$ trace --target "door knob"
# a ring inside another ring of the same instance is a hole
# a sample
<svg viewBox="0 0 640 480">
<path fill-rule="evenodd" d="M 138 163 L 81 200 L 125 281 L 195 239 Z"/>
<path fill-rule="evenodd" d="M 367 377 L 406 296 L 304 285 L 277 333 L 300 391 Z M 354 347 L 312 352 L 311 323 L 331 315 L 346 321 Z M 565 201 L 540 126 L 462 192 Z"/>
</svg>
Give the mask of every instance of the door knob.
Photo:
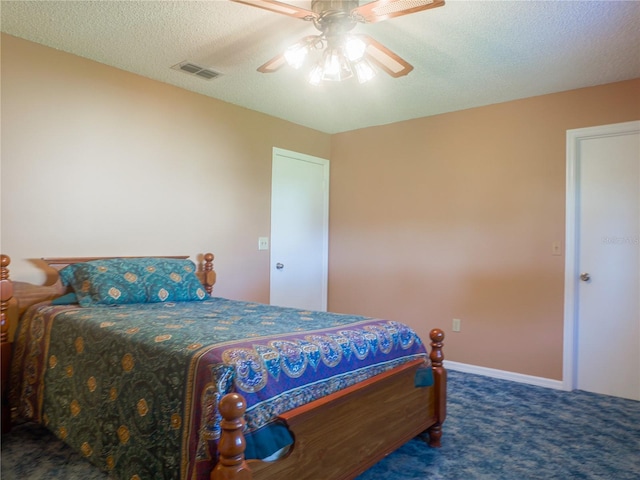
<svg viewBox="0 0 640 480">
<path fill-rule="evenodd" d="M 276 266 L 277 269 L 280 270 L 284 268 L 284 265 L 281 263 L 277 263 Z"/>
<path fill-rule="evenodd" d="M 590 279 L 590 274 L 585 272 L 580 274 L 580 279 L 585 282 L 589 281 Z"/>
</svg>

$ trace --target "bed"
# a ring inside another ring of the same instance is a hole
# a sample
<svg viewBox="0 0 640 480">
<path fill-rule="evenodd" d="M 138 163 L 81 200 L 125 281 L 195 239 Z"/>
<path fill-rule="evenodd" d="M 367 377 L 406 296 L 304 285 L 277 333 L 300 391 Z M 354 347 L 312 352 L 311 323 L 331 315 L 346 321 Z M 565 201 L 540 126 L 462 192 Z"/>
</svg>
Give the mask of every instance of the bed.
<svg viewBox="0 0 640 480">
<path fill-rule="evenodd" d="M 93 463 L 120 479 L 168 478 L 225 480 L 296 479 L 352 479 L 415 436 L 421 436 L 433 447 L 439 447 L 446 413 L 446 372 L 443 367 L 442 331 L 434 328 L 430 334 L 430 351 L 408 326 L 393 321 L 277 307 L 211 296 L 216 277 L 212 254 L 204 254 L 198 267 L 186 257 L 74 258 L 42 259 L 57 272 L 54 284 L 42 288 L 9 279 L 9 257 L 2 254 L 0 271 L 2 330 L 2 431 L 10 425 L 10 416 L 41 422 Z"/>
</svg>

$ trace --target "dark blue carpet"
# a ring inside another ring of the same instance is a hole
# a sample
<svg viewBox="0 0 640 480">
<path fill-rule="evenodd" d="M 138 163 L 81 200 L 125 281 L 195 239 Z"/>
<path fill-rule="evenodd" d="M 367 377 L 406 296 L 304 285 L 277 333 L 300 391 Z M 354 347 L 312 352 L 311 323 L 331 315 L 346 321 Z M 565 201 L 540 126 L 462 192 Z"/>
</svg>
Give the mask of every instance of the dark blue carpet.
<svg viewBox="0 0 640 480">
<path fill-rule="evenodd" d="M 449 392 L 448 417 L 445 423 L 442 449 L 432 449 L 419 440 L 413 440 L 361 475 L 357 480 L 412 480 L 441 479 L 478 480 L 573 479 L 640 480 L 640 402 L 582 392 L 563 392 L 458 372 L 449 372 Z M 9 435 L 2 436 L 1 477 L 5 480 L 62 480 L 104 480 L 108 477 L 66 447 L 45 430 L 30 423 L 16 427 Z"/>
</svg>

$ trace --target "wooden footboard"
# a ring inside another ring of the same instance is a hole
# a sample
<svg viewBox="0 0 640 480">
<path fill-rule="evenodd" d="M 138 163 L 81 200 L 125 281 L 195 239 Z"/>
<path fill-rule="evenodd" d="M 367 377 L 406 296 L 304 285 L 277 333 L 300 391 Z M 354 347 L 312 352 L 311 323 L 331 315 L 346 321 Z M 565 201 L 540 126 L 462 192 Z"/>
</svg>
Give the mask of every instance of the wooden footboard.
<svg viewBox="0 0 640 480">
<path fill-rule="evenodd" d="M 424 432 L 428 433 L 430 446 L 439 447 L 446 413 L 446 372 L 443 367 L 442 341 L 445 333 L 435 328 L 431 333 L 431 356 L 434 379 L 434 386 L 416 388 L 414 384 L 415 372 L 424 363 L 418 359 L 341 391 L 285 413 L 280 418 L 287 424 L 295 439 L 292 449 L 285 457 L 273 462 L 244 460 L 243 416 L 245 403 L 241 395 L 234 393 L 223 397 L 220 408 L 223 417 L 223 432 L 219 446 L 220 460 L 211 475 L 211 480 L 272 480 L 288 478 L 299 480 L 347 480 L 355 477 L 414 437 Z"/>
</svg>

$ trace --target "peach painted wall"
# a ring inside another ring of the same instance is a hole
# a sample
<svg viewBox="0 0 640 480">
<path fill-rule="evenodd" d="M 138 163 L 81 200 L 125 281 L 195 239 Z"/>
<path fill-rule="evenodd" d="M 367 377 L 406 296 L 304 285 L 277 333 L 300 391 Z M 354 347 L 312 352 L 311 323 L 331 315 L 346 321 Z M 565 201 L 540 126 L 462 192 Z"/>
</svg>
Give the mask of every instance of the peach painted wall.
<svg viewBox="0 0 640 480">
<path fill-rule="evenodd" d="M 329 291 L 329 306 L 332 311 L 351 312 L 409 322 L 425 340 L 431 327 L 444 328 L 446 335 L 446 357 L 453 361 L 554 379 L 562 378 L 564 275 L 564 256 L 552 256 L 552 242 L 560 242 L 564 250 L 566 130 L 640 119 L 640 79 L 537 97 L 339 134 L 332 136 Z M 452 334 L 452 319 L 462 319 L 462 332 Z"/>
<path fill-rule="evenodd" d="M 269 251 L 257 251 L 258 236 L 270 236 L 271 149 L 275 146 L 324 158 L 330 155 L 329 135 L 10 36 L 2 35 L 1 122 L 1 220 L 0 249 L 12 257 L 12 278 L 43 283 L 45 275 L 28 260 L 49 256 L 135 255 L 195 255 L 210 251 L 216 253 L 217 295 L 266 302 L 269 298 Z"/>
<path fill-rule="evenodd" d="M 269 289 L 269 252 L 257 252 L 257 237 L 270 235 L 269 211 L 272 146 L 331 159 L 329 310 L 389 317 L 408 322 L 426 339 L 430 327 L 441 326 L 447 333 L 447 359 L 555 379 L 561 377 L 563 277 L 564 257 L 551 256 L 551 242 L 564 240 L 565 129 L 640 119 L 640 80 L 528 99 L 340 134 L 332 136 L 16 38 L 2 34 L 0 249 L 12 256 L 12 276 L 20 280 L 43 281 L 42 272 L 28 260 L 48 256 L 216 253 L 217 295 L 267 302 Z M 462 333 L 451 334 L 451 318 L 462 318 Z"/>
</svg>

